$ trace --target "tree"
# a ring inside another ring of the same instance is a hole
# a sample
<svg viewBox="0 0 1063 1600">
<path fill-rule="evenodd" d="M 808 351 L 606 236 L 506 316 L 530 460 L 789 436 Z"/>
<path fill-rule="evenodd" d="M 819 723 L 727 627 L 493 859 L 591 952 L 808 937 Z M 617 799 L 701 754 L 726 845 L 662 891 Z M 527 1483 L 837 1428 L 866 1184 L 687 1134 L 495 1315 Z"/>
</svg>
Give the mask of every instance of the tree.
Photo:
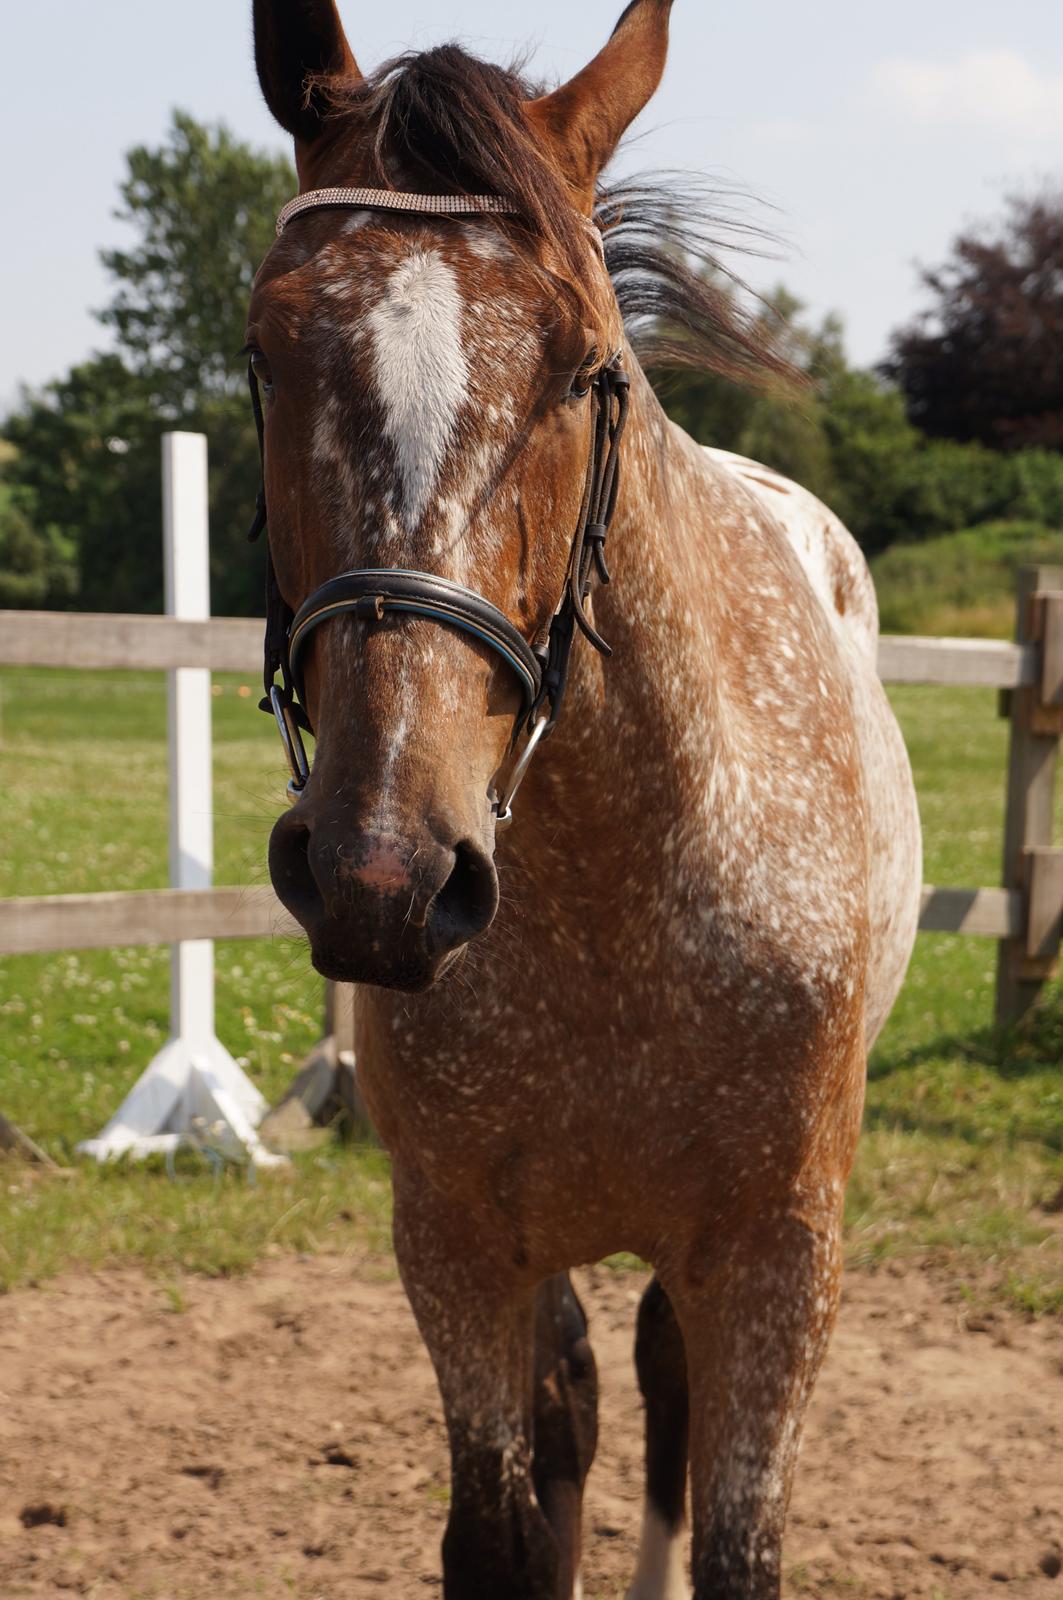
<svg viewBox="0 0 1063 1600">
<path fill-rule="evenodd" d="M 22 408 L 7 420 L 6 435 L 19 452 L 6 477 L 31 497 L 38 523 L 55 528 L 77 551 L 77 605 L 85 610 L 160 610 L 163 579 L 160 526 L 160 436 L 167 424 L 156 409 L 150 385 L 131 373 L 118 355 L 110 354 L 82 363 L 35 394 L 23 396 Z"/>
<path fill-rule="evenodd" d="M 681 370 L 663 375 L 656 386 L 669 415 L 699 442 L 757 459 L 799 482 L 820 497 L 830 498 L 834 485 L 829 445 L 824 431 L 820 387 L 845 366 L 841 327 L 837 317 L 827 317 L 818 328 L 804 323 L 802 304 L 780 285 L 765 303 L 763 315 L 774 339 L 795 368 L 811 380 L 807 393 L 785 392 L 778 387 L 760 393 L 715 373 L 697 370 Z"/>
<path fill-rule="evenodd" d="M 48 604 L 73 603 L 84 609 L 155 611 L 162 607 L 160 435 L 170 427 L 204 431 L 210 439 L 212 605 L 217 613 L 256 614 L 261 608 L 261 574 L 244 541 L 258 484 L 257 442 L 247 400 L 243 361 L 238 357 L 252 278 L 272 239 L 276 211 L 295 189 L 295 174 L 286 158 L 253 150 L 222 128 L 205 127 L 178 111 L 163 147 L 130 151 L 121 214 L 137 233 L 131 248 L 103 253 L 116 290 L 99 319 L 114 331 L 117 350 L 84 362 L 36 393 L 25 394 L 2 430 L 18 451 L 4 476 L 40 538 L 59 538 L 68 566 L 71 545 L 76 550 L 77 586 L 52 585 Z M 7 559 L 30 562 L 22 525 L 0 547 L 0 574 L 19 575 Z"/>
<path fill-rule="evenodd" d="M 910 420 L 927 435 L 961 441 L 978 441 L 997 449 L 1014 450 L 1029 447 L 1063 450 L 1063 193 L 1031 199 L 1014 196 L 1008 200 L 1004 219 L 995 232 L 975 229 L 957 237 L 949 259 L 940 267 L 921 274 L 933 302 L 927 311 L 892 337 L 892 354 L 884 369 L 904 393 Z"/>
<path fill-rule="evenodd" d="M 834 484 L 832 507 L 869 554 L 914 531 L 910 507 L 906 502 L 906 490 L 914 474 L 921 438 L 907 419 L 902 396 L 870 373 L 842 368 L 831 376 L 823 392 L 823 424 L 830 454 Z"/>
<path fill-rule="evenodd" d="M 116 214 L 139 235 L 132 249 L 103 251 L 100 257 L 117 284 L 114 298 L 98 316 L 115 332 L 118 347 L 132 371 L 150 378 L 161 403 L 183 414 L 203 403 L 243 392 L 243 370 L 235 355 L 244 343 L 244 319 L 255 272 L 273 240 L 275 216 L 296 188 L 295 173 L 287 157 L 254 150 L 223 127 L 203 126 L 183 111 L 175 111 L 167 144 L 157 149 L 136 147 L 127 155 L 129 173 L 120 190 L 125 207 Z"/>
<path fill-rule="evenodd" d="M 67 603 L 76 586 L 75 546 L 54 527 L 42 522 L 32 497 L 26 489 L 14 489 L 0 481 L 0 607 L 54 608 Z"/>
</svg>

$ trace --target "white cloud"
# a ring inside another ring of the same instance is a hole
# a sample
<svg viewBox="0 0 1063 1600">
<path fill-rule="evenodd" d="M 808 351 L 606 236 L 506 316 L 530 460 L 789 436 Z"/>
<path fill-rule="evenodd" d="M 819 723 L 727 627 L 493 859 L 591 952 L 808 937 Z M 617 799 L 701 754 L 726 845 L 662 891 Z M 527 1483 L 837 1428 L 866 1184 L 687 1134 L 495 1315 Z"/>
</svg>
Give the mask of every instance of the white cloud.
<svg viewBox="0 0 1063 1600">
<path fill-rule="evenodd" d="M 1040 73 L 1022 55 L 1009 49 L 971 51 L 950 62 L 897 56 L 881 61 L 872 72 L 871 87 L 876 100 L 884 108 L 922 125 L 990 130 L 1006 135 L 1037 139 L 1063 137 L 1063 74 Z"/>
</svg>

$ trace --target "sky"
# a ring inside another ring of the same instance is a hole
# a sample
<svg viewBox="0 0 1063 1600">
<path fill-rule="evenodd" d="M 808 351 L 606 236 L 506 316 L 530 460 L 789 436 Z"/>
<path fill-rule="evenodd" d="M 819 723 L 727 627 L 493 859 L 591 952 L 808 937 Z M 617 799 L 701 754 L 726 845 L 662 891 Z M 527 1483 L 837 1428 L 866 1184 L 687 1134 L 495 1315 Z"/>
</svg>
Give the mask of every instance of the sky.
<svg viewBox="0 0 1063 1600">
<path fill-rule="evenodd" d="M 752 214 L 781 238 L 781 260 L 742 262 L 743 274 L 760 290 L 782 281 L 817 315 L 840 313 L 851 359 L 869 365 L 884 356 L 890 332 L 922 306 L 916 266 L 939 263 L 962 225 L 999 215 L 1004 194 L 1063 180 L 1063 7 L 1055 0 L 896 0 L 881 6 L 855 0 L 729 0 L 675 0 L 670 61 L 664 83 L 618 160 L 618 170 L 677 168 L 710 173 L 759 197 Z M 129 147 L 163 142 L 173 106 L 227 125 L 257 146 L 286 147 L 261 101 L 252 63 L 249 0 L 38 0 L 5 9 L 0 84 L 4 227 L 0 252 L 0 406 L 14 401 L 21 384 L 40 385 L 109 340 L 91 314 L 111 293 L 97 252 L 127 237 L 113 215 Z M 339 0 L 348 36 L 364 70 L 401 51 L 454 38 L 495 61 L 531 51 L 531 70 L 543 80 L 566 79 L 598 51 L 623 8 L 623 0 L 392 0 L 372 6 Z"/>
</svg>

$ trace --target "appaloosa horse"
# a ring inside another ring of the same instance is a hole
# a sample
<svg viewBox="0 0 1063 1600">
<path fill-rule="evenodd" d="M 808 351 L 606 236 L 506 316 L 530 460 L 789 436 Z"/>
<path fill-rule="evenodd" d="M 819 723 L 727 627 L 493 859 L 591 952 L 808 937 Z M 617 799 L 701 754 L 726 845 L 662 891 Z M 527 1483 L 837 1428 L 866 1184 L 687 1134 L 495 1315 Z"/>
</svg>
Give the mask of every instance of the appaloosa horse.
<svg viewBox="0 0 1063 1600">
<path fill-rule="evenodd" d="M 646 1408 L 647 1492 L 635 1600 L 673 1600 L 686 1591 L 683 1539 L 688 1460 L 697 1600 L 778 1596 L 782 1531 L 803 1414 L 836 1312 L 843 1194 L 859 1130 L 867 1050 L 899 988 L 915 933 L 920 881 L 919 831 L 908 763 L 875 671 L 877 615 L 868 572 L 847 531 L 805 491 L 753 463 L 701 448 L 669 422 L 640 368 L 621 314 L 650 312 L 681 327 L 686 350 L 733 369 L 756 364 L 755 338 L 725 295 L 690 271 L 641 210 L 601 201 L 600 173 L 664 70 L 670 0 L 634 0 L 599 56 L 567 85 L 546 94 L 449 46 L 362 76 L 331 0 L 255 0 L 256 59 L 267 104 L 295 138 L 300 189 L 254 287 L 248 336 L 263 454 L 271 565 L 266 677 L 292 765 L 296 805 L 275 825 L 269 860 L 277 892 L 306 929 L 318 969 L 357 984 L 361 1089 L 394 1163 L 395 1251 L 439 1379 L 452 1451 L 452 1501 L 443 1550 L 446 1600 L 565 1600 L 579 1592 L 581 1494 L 597 1438 L 595 1365 L 568 1268 L 626 1249 L 656 1269 L 638 1316 L 636 1365 Z M 515 827 L 495 838 L 526 767 Z M 314 729 L 317 756 L 308 770 L 299 727 Z"/>
</svg>

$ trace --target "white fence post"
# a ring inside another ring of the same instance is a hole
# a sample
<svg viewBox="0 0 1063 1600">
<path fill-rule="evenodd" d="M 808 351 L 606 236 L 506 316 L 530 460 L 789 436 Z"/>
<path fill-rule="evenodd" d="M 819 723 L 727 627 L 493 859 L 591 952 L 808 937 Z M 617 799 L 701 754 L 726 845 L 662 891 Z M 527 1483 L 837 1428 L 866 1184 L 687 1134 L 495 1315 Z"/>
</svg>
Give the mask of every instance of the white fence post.
<svg viewBox="0 0 1063 1600">
<path fill-rule="evenodd" d="M 190 890 L 210 889 L 213 876 L 212 748 L 211 674 L 208 669 L 178 668 L 167 672 L 169 787 L 169 862 L 171 887 Z M 166 434 L 162 442 L 165 615 L 192 621 L 204 621 L 209 617 L 209 551 L 207 493 L 207 439 L 200 434 Z M 194 1046 L 213 1038 L 215 1029 L 213 943 L 204 939 L 171 946 L 171 1024 L 174 1034 Z"/>
<path fill-rule="evenodd" d="M 214 948 L 211 940 L 193 940 L 171 946 L 171 1035 L 99 1136 L 78 1147 L 101 1160 L 171 1151 L 185 1143 L 221 1157 L 248 1158 L 262 1166 L 280 1160 L 265 1149 L 254 1130 L 268 1109 L 267 1102 L 215 1035 Z M 180 667 L 168 671 L 169 824 L 171 888 L 203 892 L 213 885 L 212 727 L 211 676 L 208 668 Z M 206 437 L 198 434 L 168 432 L 162 440 L 165 601 L 167 615 L 188 621 L 205 621 L 209 616 L 209 553 Z"/>
</svg>

